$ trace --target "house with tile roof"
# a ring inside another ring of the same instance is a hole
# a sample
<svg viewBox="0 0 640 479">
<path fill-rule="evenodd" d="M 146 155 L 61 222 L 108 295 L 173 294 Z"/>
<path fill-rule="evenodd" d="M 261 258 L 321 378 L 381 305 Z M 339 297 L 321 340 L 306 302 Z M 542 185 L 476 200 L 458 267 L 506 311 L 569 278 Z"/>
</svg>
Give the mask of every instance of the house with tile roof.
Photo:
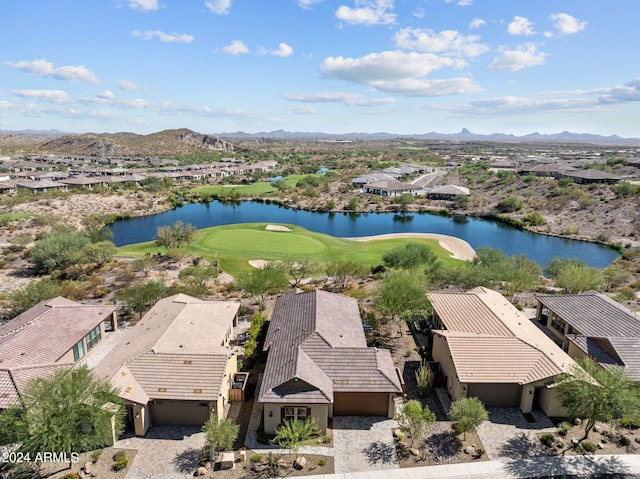
<svg viewBox="0 0 640 479">
<path fill-rule="evenodd" d="M 631 311 L 602 293 L 591 291 L 587 293 L 558 295 L 537 295 L 537 318 L 556 339 L 557 343 L 574 359 L 580 359 L 589 356 L 603 368 L 622 367 L 631 379 L 640 382 L 640 319 Z"/>
<path fill-rule="evenodd" d="M 525 413 L 530 413 L 535 404 L 548 415 L 556 417 L 564 416 L 566 412 L 554 392 L 554 380 L 560 374 L 571 373 L 576 363 L 530 320 L 498 292 L 480 286 L 466 292 L 429 292 L 428 296 L 434 309 L 433 318 L 433 341 L 432 354 L 446 380 L 447 390 L 453 401 L 465 397 L 477 397 L 489 407 L 518 407 Z"/>
<path fill-rule="evenodd" d="M 354 298 L 319 290 L 306 292 L 293 291 L 279 297 L 276 302 L 263 348 L 268 356 L 257 400 L 263 405 L 264 431 L 271 435 L 284 420 L 315 418 L 322 431 L 326 430 L 330 418 L 336 416 L 375 416 L 394 417 L 394 398 L 403 392 L 399 373 L 394 365 L 389 351 L 367 346 L 357 302 Z"/>
<path fill-rule="evenodd" d="M 56 369 L 72 367 L 83 362 L 90 356 L 105 337 L 105 322 L 113 329 L 117 327 L 116 306 L 102 305 L 84 305 L 59 296 L 39 303 L 16 317 L 0 326 L 0 410 L 17 405 L 24 388 L 31 379 L 41 379 L 49 377 Z"/>
<path fill-rule="evenodd" d="M 119 342 L 93 367 L 94 376 L 108 380 L 117 388 L 126 406 L 128 423 L 133 426 L 136 435 L 144 436 L 152 425 L 203 425 L 212 413 L 221 413 L 228 402 L 233 374 L 237 372 L 237 351 L 230 345 L 240 303 L 233 301 L 204 301 L 181 293 L 159 300 L 136 325 L 126 330 Z"/>
</svg>

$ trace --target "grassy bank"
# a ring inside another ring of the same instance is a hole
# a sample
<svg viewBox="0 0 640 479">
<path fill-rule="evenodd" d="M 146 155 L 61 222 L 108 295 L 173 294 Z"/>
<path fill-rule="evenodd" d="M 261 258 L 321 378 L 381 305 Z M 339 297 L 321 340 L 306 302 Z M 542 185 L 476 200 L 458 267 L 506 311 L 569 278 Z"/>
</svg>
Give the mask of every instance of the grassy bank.
<svg viewBox="0 0 640 479">
<path fill-rule="evenodd" d="M 334 261 L 352 261 L 369 266 L 373 266 L 381 263 L 382 255 L 387 251 L 408 241 L 426 244 L 434 251 L 440 260 L 447 262 L 458 262 L 434 239 L 410 238 L 386 239 L 363 242 L 337 238 L 324 234 L 312 232 L 298 226 L 288 225 L 289 231 L 276 231 L 266 230 L 267 223 L 229 225 L 207 228 L 196 232 L 193 241 L 185 248 L 189 253 L 196 254 L 210 260 L 217 258 L 223 270 L 233 275 L 251 268 L 247 261 L 255 259 L 272 260 L 282 259 L 288 256 L 307 258 L 323 263 Z M 118 256 L 140 257 L 147 253 L 153 254 L 166 251 L 156 246 L 152 241 L 122 247 L 118 249 Z"/>
</svg>

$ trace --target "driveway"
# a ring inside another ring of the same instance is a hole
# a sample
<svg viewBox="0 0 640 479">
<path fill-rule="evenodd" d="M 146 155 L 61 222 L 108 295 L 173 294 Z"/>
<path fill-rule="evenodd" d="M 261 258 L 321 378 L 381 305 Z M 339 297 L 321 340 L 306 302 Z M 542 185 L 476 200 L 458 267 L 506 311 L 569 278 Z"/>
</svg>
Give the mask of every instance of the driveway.
<svg viewBox="0 0 640 479">
<path fill-rule="evenodd" d="M 334 449 L 335 473 L 345 473 L 399 468 L 392 431 L 397 426 L 397 422 L 393 420 L 379 417 L 350 417 L 334 417 L 332 421 Z"/>
<path fill-rule="evenodd" d="M 170 479 L 183 479 L 192 477 L 200 456 L 200 451 L 204 444 L 204 436 L 199 427 L 152 426 L 145 438 L 133 437 L 118 440 L 114 446 L 115 448 L 134 449 L 138 451 L 125 477 L 129 479 L 153 479 L 157 478 Z"/>
<path fill-rule="evenodd" d="M 532 414 L 535 421 L 528 421 L 520 410 L 516 408 L 488 408 L 489 419 L 477 428 L 478 435 L 483 445 L 489 460 L 507 459 L 519 459 L 533 456 L 546 455 L 537 436 L 539 433 L 553 432 L 557 429 L 545 414 L 535 409 Z"/>
</svg>

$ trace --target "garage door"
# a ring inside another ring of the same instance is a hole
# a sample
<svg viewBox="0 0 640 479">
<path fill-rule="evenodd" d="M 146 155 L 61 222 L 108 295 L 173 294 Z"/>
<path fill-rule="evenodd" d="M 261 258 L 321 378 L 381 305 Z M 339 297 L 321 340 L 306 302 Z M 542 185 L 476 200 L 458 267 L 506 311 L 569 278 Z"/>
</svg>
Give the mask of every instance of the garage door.
<svg viewBox="0 0 640 479">
<path fill-rule="evenodd" d="M 204 403 L 183 401 L 155 401 L 151 406 L 150 410 L 151 414 L 151 420 L 153 425 L 168 425 L 201 426 L 209 419 L 209 408 L 208 403 Z"/>
<path fill-rule="evenodd" d="M 388 416 L 389 398 L 389 394 L 385 393 L 336 393 L 334 395 L 334 399 L 333 416 Z"/>
</svg>

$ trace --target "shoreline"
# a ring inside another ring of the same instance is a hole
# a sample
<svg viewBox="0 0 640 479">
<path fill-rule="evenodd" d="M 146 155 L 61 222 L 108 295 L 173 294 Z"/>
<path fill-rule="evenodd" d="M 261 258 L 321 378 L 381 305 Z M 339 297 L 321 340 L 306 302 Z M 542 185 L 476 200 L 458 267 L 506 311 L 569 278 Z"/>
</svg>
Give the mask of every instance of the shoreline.
<svg viewBox="0 0 640 479">
<path fill-rule="evenodd" d="M 452 236 L 434 233 L 391 233 L 364 237 L 342 238 L 355 241 L 372 241 L 385 239 L 404 238 L 409 238 L 411 237 L 429 239 L 436 239 L 442 248 L 452 253 L 451 258 L 467 261 L 471 261 L 475 258 L 476 254 L 475 250 L 465 241 L 459 238 Z"/>
</svg>

